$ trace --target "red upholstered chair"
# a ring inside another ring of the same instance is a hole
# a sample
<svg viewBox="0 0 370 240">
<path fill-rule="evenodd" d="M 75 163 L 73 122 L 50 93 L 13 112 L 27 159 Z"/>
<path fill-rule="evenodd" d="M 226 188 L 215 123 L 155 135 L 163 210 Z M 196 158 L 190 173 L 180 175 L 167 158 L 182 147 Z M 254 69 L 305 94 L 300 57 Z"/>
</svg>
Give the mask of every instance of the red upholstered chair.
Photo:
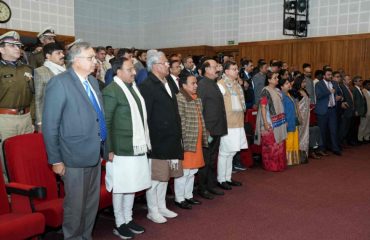
<svg viewBox="0 0 370 240">
<path fill-rule="evenodd" d="M 33 133 L 16 136 L 9 138 L 4 141 L 4 155 L 10 181 L 29 185 L 40 188 L 37 189 L 44 191 L 45 195 L 43 199 L 33 199 L 31 207 L 31 211 L 41 213 L 45 216 L 46 226 L 56 228 L 62 226 L 63 216 L 63 198 L 58 197 L 58 191 L 56 177 L 47 160 L 47 155 L 42 135 L 43 134 Z"/>
<path fill-rule="evenodd" d="M 101 210 L 112 206 L 112 193 L 107 191 L 105 184 L 105 178 L 106 172 L 105 168 L 106 162 L 104 159 L 102 162 L 101 182 L 100 197 L 99 206 L 99 210 Z"/>
<path fill-rule="evenodd" d="M 317 118 L 316 114 L 314 110 L 315 109 L 315 105 L 313 104 L 311 104 L 310 107 L 310 118 L 309 120 L 310 126 L 316 126 L 317 124 Z"/>
<path fill-rule="evenodd" d="M 44 232 L 45 224 L 45 220 L 44 216 L 40 213 L 32 213 L 26 212 L 16 207 L 20 205 L 14 203 L 18 201 L 12 196 L 17 195 L 19 200 L 23 198 L 23 203 L 30 205 L 30 197 L 34 197 L 32 196 L 38 193 L 30 186 L 17 183 L 11 183 L 7 185 L 7 188 L 5 188 L 4 180 L 2 176 L 0 178 L 0 239 L 11 239 L 18 240 L 31 238 L 40 235 Z M 9 205 L 8 196 L 6 190 L 11 194 L 12 200 L 12 206 Z M 1 164 L 0 169 L 1 171 Z"/>
<path fill-rule="evenodd" d="M 245 121 L 251 124 L 253 131 L 254 133 L 256 128 L 257 114 L 257 110 L 252 109 L 248 109 L 246 115 Z M 249 148 L 250 148 L 253 154 L 260 154 L 262 153 L 262 149 L 260 145 L 252 144 L 250 144 Z"/>
</svg>

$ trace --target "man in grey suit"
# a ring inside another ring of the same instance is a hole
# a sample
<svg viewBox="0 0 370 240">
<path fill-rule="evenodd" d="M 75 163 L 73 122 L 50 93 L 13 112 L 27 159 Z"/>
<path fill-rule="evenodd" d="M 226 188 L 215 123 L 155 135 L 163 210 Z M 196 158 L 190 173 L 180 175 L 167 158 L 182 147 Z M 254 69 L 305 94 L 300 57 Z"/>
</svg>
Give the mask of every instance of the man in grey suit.
<svg viewBox="0 0 370 240">
<path fill-rule="evenodd" d="M 41 132 L 42 116 L 42 112 L 44 104 L 44 98 L 46 85 L 52 77 L 56 75 L 65 71 L 64 62 L 64 57 L 63 48 L 57 43 L 52 43 L 46 44 L 43 48 L 43 52 L 45 57 L 45 61 L 41 67 L 35 69 L 34 72 L 35 95 L 36 115 L 36 122 L 37 130 Z"/>
<path fill-rule="evenodd" d="M 266 77 L 266 75 L 268 71 L 268 67 L 266 62 L 262 61 L 258 63 L 259 72 L 253 76 L 252 81 L 254 92 L 254 96 L 255 98 L 253 108 L 256 109 L 259 103 L 261 92 L 265 85 Z"/>
<path fill-rule="evenodd" d="M 311 66 L 309 63 L 305 63 L 302 65 L 303 71 L 303 73 L 305 77 L 306 85 L 306 90 L 308 93 L 310 99 L 310 103 L 313 104 L 315 104 L 315 89 L 314 84 L 312 78 L 312 71 Z"/>
<path fill-rule="evenodd" d="M 107 154 L 104 143 L 106 139 L 106 129 L 103 111 L 102 96 L 96 79 L 90 75 L 94 70 L 96 62 L 94 50 L 89 43 L 81 42 L 72 46 L 68 54 L 68 59 L 71 63 L 71 67 L 66 71 L 52 78 L 47 85 L 45 95 L 42 128 L 49 162 L 54 172 L 63 178 L 65 191 L 63 231 L 65 239 L 92 239 L 91 235 L 99 204 L 100 182 L 101 167 L 100 160 L 102 156 L 107 160 Z"/>
</svg>

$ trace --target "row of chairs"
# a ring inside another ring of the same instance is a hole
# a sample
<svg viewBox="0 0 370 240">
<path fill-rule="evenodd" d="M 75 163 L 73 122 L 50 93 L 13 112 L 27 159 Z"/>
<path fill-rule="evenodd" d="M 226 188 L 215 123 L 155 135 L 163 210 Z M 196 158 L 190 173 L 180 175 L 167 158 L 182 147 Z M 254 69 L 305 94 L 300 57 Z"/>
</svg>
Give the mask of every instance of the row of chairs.
<svg viewBox="0 0 370 240">
<path fill-rule="evenodd" d="M 47 155 L 42 135 L 38 133 L 32 133 L 13 137 L 6 139 L 3 145 L 7 173 L 8 173 L 9 184 L 4 185 L 4 181 L 1 177 L 0 186 L 0 239 L 23 239 L 39 235 L 43 233 L 46 227 L 52 229 L 61 227 L 63 220 L 63 199 L 64 195 L 63 182 L 59 180 L 52 170 L 47 160 Z M 105 172 L 102 168 L 102 174 L 100 196 L 99 209 L 103 209 L 112 206 L 112 195 L 105 189 Z M 11 195 L 11 201 L 9 204 L 7 193 Z"/>
</svg>

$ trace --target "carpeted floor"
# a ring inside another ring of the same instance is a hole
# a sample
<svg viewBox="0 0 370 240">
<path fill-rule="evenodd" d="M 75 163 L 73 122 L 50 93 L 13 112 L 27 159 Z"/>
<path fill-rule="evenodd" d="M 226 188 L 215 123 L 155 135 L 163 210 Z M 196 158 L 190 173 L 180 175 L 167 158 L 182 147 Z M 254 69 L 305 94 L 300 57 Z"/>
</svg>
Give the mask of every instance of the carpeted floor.
<svg viewBox="0 0 370 240">
<path fill-rule="evenodd" d="M 194 240 L 201 239 L 224 240 L 345 240 L 370 240 L 370 144 L 344 150 L 342 158 L 333 155 L 317 160 L 311 160 L 309 164 L 292 167 L 281 173 L 266 172 L 260 168 L 254 168 L 234 175 L 235 179 L 245 183 L 242 187 L 235 187 L 224 195 L 212 200 L 202 200 L 203 204 L 195 207 L 191 210 L 183 210 L 174 206 L 170 195 L 167 201 L 169 208 L 180 215 L 164 224 L 156 224 L 146 219 L 145 204 L 139 202 L 135 204 L 134 217 L 135 221 L 144 226 L 147 230 L 144 234 L 136 236 L 135 239 L 146 240 L 175 240 Z M 107 211 L 99 214 L 94 234 L 94 239 L 120 239 L 112 234 L 112 229 L 114 225 L 114 216 Z"/>
</svg>

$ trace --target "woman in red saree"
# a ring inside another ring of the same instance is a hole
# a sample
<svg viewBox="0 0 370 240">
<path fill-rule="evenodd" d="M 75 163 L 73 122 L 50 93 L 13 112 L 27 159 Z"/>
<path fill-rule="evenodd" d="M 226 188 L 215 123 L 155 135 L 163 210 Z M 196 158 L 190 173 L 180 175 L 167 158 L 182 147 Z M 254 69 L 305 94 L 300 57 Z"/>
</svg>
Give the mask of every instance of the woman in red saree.
<svg viewBox="0 0 370 240">
<path fill-rule="evenodd" d="M 261 98 L 257 115 L 256 130 L 256 144 L 262 144 L 262 161 L 264 169 L 268 171 L 283 171 L 286 167 L 286 159 L 285 140 L 287 136 L 286 121 L 282 101 L 282 97 L 280 93 L 276 88 L 278 81 L 278 73 L 273 73 L 269 72 L 267 75 L 266 84 L 261 93 Z"/>
</svg>

